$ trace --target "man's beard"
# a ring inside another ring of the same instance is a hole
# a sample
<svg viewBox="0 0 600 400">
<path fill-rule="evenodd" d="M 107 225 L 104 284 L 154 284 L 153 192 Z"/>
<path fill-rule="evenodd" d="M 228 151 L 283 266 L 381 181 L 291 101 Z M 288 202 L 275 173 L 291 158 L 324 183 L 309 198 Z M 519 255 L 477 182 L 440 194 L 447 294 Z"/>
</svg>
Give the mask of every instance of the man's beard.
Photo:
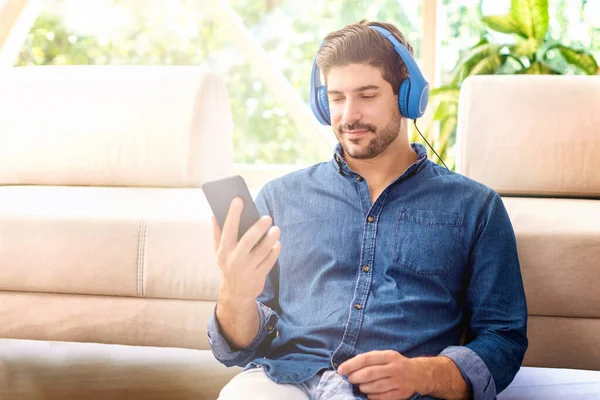
<svg viewBox="0 0 600 400">
<path fill-rule="evenodd" d="M 357 122 L 353 124 L 339 124 L 336 128 L 336 135 L 345 153 L 355 159 L 369 159 L 375 157 L 383 152 L 399 135 L 401 124 L 401 116 L 397 109 L 390 122 L 383 128 L 379 131 L 374 125 Z M 353 130 L 366 129 L 374 134 L 366 146 L 361 146 L 361 148 L 350 148 L 345 141 L 348 140 L 356 144 L 366 138 L 350 139 L 346 139 L 344 131 Z"/>
</svg>

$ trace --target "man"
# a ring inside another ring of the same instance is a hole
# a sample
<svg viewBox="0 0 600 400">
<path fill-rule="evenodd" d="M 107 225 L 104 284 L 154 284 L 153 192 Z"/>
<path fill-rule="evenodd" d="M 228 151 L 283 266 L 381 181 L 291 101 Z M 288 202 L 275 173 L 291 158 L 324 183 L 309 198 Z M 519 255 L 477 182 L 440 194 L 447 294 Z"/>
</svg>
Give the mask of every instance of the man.
<svg viewBox="0 0 600 400">
<path fill-rule="evenodd" d="M 328 110 L 317 117 L 331 124 L 339 143 L 331 160 L 268 182 L 255 199 L 263 217 L 237 242 L 237 233 L 242 206 L 240 199 L 233 200 L 222 232 L 215 225 L 215 246 L 222 277 L 215 314 L 209 323 L 209 339 L 215 357 L 227 366 L 247 366 L 222 390 L 220 399 L 357 399 L 460 398 L 492 399 L 510 383 L 518 371 L 527 347 L 526 328 L 527 310 L 513 229 L 499 195 L 489 188 L 428 161 L 424 145 L 408 143 L 406 114 L 414 113 L 403 102 L 401 86 L 408 73 L 405 61 L 375 26 L 383 27 L 412 52 L 401 32 L 394 25 L 362 21 L 327 35 L 315 61 L 325 77 Z M 255 247 L 266 231 L 266 238 Z M 464 344 L 460 345 L 464 327 Z"/>
</svg>

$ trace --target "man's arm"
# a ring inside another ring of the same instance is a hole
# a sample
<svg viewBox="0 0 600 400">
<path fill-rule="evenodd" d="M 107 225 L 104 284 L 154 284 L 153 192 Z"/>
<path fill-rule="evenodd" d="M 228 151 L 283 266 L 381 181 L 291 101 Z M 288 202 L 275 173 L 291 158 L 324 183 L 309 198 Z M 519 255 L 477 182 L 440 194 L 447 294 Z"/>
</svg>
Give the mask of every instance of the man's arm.
<svg viewBox="0 0 600 400">
<path fill-rule="evenodd" d="M 221 270 L 221 283 L 219 289 L 217 305 L 213 314 L 209 320 L 207 330 L 209 343 L 216 358 L 227 366 L 239 365 L 243 366 L 256 357 L 260 346 L 268 335 L 274 333 L 278 317 L 275 311 L 265 304 L 275 304 L 276 291 L 271 279 L 278 269 L 277 257 L 280 249 L 278 228 L 272 228 L 261 243 L 256 245 L 271 224 L 272 217 L 266 201 L 266 188 L 262 189 L 256 200 L 257 206 L 264 217 L 251 227 L 241 239 L 237 241 L 239 221 L 241 213 L 240 204 L 234 201 L 224 224 L 222 233 L 213 217 L 214 249 L 217 255 L 218 263 Z"/>
<path fill-rule="evenodd" d="M 453 400 L 472 399 L 472 390 L 463 377 L 457 366 L 450 358 L 442 356 L 436 357 L 425 357 L 415 358 L 414 360 L 422 364 L 424 377 L 423 381 L 424 387 L 418 392 L 422 395 L 427 395 L 442 399 Z"/>
<path fill-rule="evenodd" d="M 475 399 L 493 399 L 509 385 L 520 368 L 528 343 L 526 335 L 527 323 L 527 307 L 517 251 L 515 235 L 508 215 L 499 195 L 491 191 L 478 219 L 477 232 L 472 244 L 467 271 L 467 282 L 465 308 L 465 318 L 467 323 L 466 346 L 452 346 L 445 349 L 440 355 L 452 359 L 471 388 Z"/>
<path fill-rule="evenodd" d="M 217 305 L 213 314 L 209 320 L 207 330 L 208 338 L 211 349 L 215 358 L 228 367 L 233 366 L 244 366 L 253 359 L 264 355 L 265 346 L 274 337 L 275 327 L 279 317 L 272 309 L 258 301 L 254 301 L 254 308 L 251 312 L 256 313 L 258 320 L 257 328 L 253 333 L 248 329 L 248 335 L 252 336 L 249 343 L 243 347 L 235 344 L 226 337 L 227 334 L 222 330 L 216 316 Z"/>
<path fill-rule="evenodd" d="M 219 296 L 219 300 L 216 307 L 215 314 L 220 331 L 223 336 L 232 347 L 240 349 L 247 348 L 255 337 L 258 335 L 260 320 L 256 302 L 255 300 L 245 301 L 242 299 L 238 301 L 227 297 L 227 293 Z"/>
</svg>

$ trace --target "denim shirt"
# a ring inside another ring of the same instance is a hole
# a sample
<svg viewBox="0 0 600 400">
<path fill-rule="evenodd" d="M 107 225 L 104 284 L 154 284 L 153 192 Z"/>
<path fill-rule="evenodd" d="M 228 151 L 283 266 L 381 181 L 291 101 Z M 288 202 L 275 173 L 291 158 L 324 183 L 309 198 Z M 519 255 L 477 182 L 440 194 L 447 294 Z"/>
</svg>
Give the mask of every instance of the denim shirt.
<svg viewBox="0 0 600 400">
<path fill-rule="evenodd" d="M 261 327 L 255 339 L 244 349 L 231 348 L 220 332 L 214 313 L 208 324 L 209 343 L 216 358 L 227 366 L 262 367 L 269 377 L 278 383 L 298 383 L 307 380 L 323 369 L 334 369 L 344 361 L 358 354 L 375 350 L 394 350 L 407 357 L 444 355 L 454 360 L 476 399 L 493 399 L 511 382 L 521 365 L 528 343 L 526 335 L 527 309 L 514 232 L 500 196 L 490 188 L 429 161 L 424 146 L 413 144 L 418 160 L 390 184 L 372 204 L 367 182 L 344 163 L 341 146 L 337 146 L 333 159 L 271 181 L 263 187 L 255 200 L 262 215 L 270 215 L 281 230 L 281 253 L 266 282 L 263 294 L 257 300 Z"/>
</svg>

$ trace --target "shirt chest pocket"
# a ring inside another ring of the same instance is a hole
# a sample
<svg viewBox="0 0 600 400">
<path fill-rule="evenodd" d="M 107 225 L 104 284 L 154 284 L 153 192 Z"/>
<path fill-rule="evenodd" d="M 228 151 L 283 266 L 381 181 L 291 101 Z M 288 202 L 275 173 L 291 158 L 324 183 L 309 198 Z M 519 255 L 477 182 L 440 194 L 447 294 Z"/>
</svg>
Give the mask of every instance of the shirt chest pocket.
<svg viewBox="0 0 600 400">
<path fill-rule="evenodd" d="M 393 263 L 423 275 L 446 275 L 450 273 L 459 253 L 462 233 L 462 226 L 463 218 L 457 215 L 433 211 L 402 208 L 399 214 L 395 232 L 392 254 Z"/>
</svg>

